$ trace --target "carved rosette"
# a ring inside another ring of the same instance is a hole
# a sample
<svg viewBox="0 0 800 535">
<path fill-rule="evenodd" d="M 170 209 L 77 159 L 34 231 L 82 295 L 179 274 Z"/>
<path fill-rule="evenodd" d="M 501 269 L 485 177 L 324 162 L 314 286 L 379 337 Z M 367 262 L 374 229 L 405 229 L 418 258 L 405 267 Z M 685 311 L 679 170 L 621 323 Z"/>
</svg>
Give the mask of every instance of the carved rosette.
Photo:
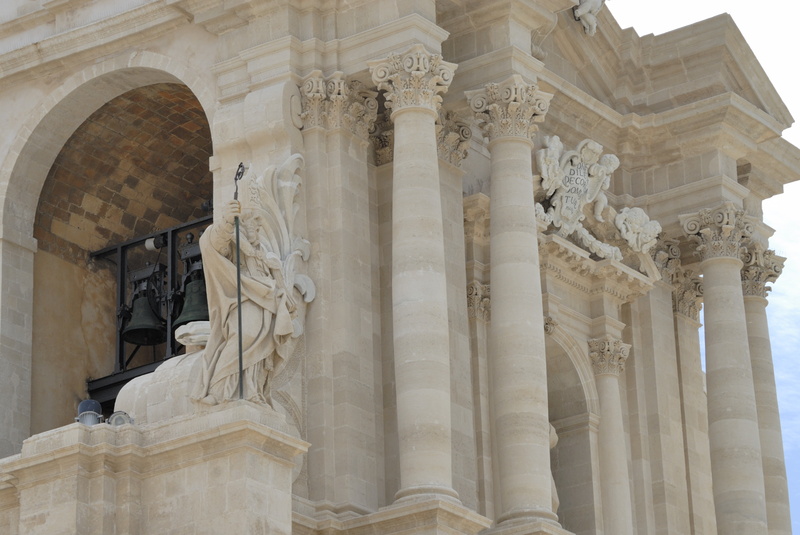
<svg viewBox="0 0 800 535">
<path fill-rule="evenodd" d="M 520 75 L 514 75 L 500 83 L 488 83 L 484 89 L 465 92 L 469 104 L 485 134 L 491 140 L 503 137 L 523 137 L 530 140 L 537 129 L 536 123 L 544 121 L 552 95 L 539 91 L 538 84 L 526 82 Z"/>
<path fill-rule="evenodd" d="M 620 340 L 606 334 L 603 338 L 588 340 L 590 357 L 595 375 L 602 375 L 609 374 L 619 376 L 624 369 L 625 362 L 628 358 L 631 345 L 624 343 Z"/>
<path fill-rule="evenodd" d="M 742 252 L 742 241 L 750 237 L 753 231 L 752 219 L 740 208 L 731 202 L 726 202 L 715 209 L 705 209 L 695 214 L 680 216 L 680 221 L 685 233 L 698 244 L 696 251 L 703 261 L 714 258 L 724 257 L 741 258 Z"/>
<path fill-rule="evenodd" d="M 470 318 L 480 319 L 489 323 L 491 314 L 490 295 L 490 285 L 481 283 L 477 281 L 473 281 L 467 285 L 468 314 Z"/>
<path fill-rule="evenodd" d="M 452 164 L 458 167 L 467 156 L 470 140 L 472 136 L 472 132 L 469 126 L 466 122 L 460 120 L 455 113 L 450 111 L 440 110 L 436 124 L 437 146 L 439 158 Z"/>
<path fill-rule="evenodd" d="M 400 54 L 393 53 L 387 59 L 368 62 L 373 81 L 380 90 L 386 90 L 386 106 L 395 112 L 406 107 L 421 107 L 437 112 L 442 100 L 441 94 L 446 92 L 452 80 L 456 65 L 442 60 L 440 54 L 430 54 L 422 44 L 417 44 Z"/>
<path fill-rule="evenodd" d="M 775 282 L 782 272 L 785 258 L 775 254 L 774 250 L 765 249 L 760 243 L 749 244 L 743 257 L 744 266 L 741 273 L 743 293 L 746 296 L 766 297 L 771 288 L 768 284 Z"/>
<path fill-rule="evenodd" d="M 702 279 L 696 276 L 694 272 L 690 270 L 681 270 L 673 282 L 673 304 L 674 312 L 690 318 L 695 321 L 699 321 L 699 313 L 702 307 L 702 302 L 703 290 Z"/>
<path fill-rule="evenodd" d="M 301 116 L 305 128 L 320 127 L 334 130 L 341 129 L 348 131 L 362 140 L 366 140 L 375 123 L 378 108 L 377 93 L 369 90 L 359 81 L 347 82 L 342 72 L 337 72 L 325 79 L 319 70 L 312 72 L 305 80 L 301 88 L 303 100 L 303 109 Z"/>
</svg>

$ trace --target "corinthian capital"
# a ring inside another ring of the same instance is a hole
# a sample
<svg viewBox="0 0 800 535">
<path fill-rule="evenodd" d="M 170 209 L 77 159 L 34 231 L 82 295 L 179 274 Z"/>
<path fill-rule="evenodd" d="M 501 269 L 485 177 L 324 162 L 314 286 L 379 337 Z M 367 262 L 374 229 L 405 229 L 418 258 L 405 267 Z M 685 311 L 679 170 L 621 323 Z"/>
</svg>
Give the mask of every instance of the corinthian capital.
<svg viewBox="0 0 800 535">
<path fill-rule="evenodd" d="M 703 292 L 702 280 L 691 270 L 680 270 L 677 274 L 673 281 L 673 306 L 674 312 L 690 318 L 695 321 L 699 321 L 699 314 L 702 304 L 701 304 Z"/>
<path fill-rule="evenodd" d="M 490 295 L 490 286 L 487 284 L 483 284 L 477 281 L 472 281 L 467 285 L 468 313 L 468 317 L 480 319 L 486 322 L 490 321 L 491 310 Z"/>
<path fill-rule="evenodd" d="M 465 92 L 470 106 L 476 116 L 479 123 L 490 140 L 502 137 L 524 137 L 529 139 L 537 129 L 535 123 L 543 121 L 549 107 L 549 102 L 553 95 L 539 91 L 536 83 L 528 83 L 519 75 L 514 75 L 500 83 L 491 83 L 486 85 L 484 89 Z"/>
<path fill-rule="evenodd" d="M 421 107 L 437 112 L 442 99 L 439 93 L 445 93 L 450 85 L 456 65 L 442 60 L 441 55 L 429 53 L 422 44 L 417 44 L 400 54 L 393 53 L 387 59 L 368 62 L 373 81 L 379 89 L 386 89 L 386 106 L 395 112 L 406 107 Z"/>
<path fill-rule="evenodd" d="M 454 112 L 448 111 L 440 110 L 436 124 L 437 138 L 437 146 L 439 158 L 448 162 L 456 166 L 460 166 L 461 162 L 467 157 L 469 144 L 472 135 L 472 131 L 467 123 L 460 120 Z"/>
<path fill-rule="evenodd" d="M 590 358 L 592 363 L 595 375 L 602 375 L 606 374 L 619 375 L 624 369 L 624 364 L 628 357 L 631 346 L 609 335 L 605 335 L 603 338 L 588 340 Z"/>
<path fill-rule="evenodd" d="M 305 128 L 322 127 L 334 130 L 343 129 L 366 141 L 376 119 L 378 107 L 376 98 L 377 93 L 369 90 L 359 81 L 347 82 L 342 72 L 337 72 L 326 79 L 318 69 L 307 76 L 301 88 L 303 100 L 303 111 L 301 115 Z"/>
<path fill-rule="evenodd" d="M 743 240 L 749 238 L 752 234 L 753 228 L 752 219 L 740 208 L 731 202 L 726 202 L 715 209 L 705 209 L 695 214 L 683 215 L 679 217 L 685 233 L 698 244 L 696 251 L 702 260 L 721 257 L 741 258 Z"/>
<path fill-rule="evenodd" d="M 772 288 L 766 284 L 775 282 L 782 272 L 786 258 L 776 255 L 775 251 L 764 248 L 761 244 L 751 243 L 747 247 L 743 257 L 744 266 L 742 270 L 742 284 L 744 296 L 752 296 L 765 297 Z"/>
</svg>

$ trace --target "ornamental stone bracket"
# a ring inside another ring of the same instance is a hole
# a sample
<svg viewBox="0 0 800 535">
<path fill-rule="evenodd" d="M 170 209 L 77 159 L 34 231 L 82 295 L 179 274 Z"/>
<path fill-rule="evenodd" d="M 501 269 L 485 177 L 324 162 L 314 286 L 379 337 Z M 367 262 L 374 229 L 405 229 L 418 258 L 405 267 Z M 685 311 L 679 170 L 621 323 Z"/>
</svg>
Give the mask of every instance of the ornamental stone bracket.
<svg viewBox="0 0 800 535">
<path fill-rule="evenodd" d="M 697 243 L 696 254 L 704 261 L 712 258 L 727 257 L 740 259 L 745 252 L 744 243 L 752 236 L 755 220 L 732 202 L 728 201 L 715 208 L 706 209 L 694 214 L 689 214 L 678 216 L 683 230 L 690 239 Z"/>
<path fill-rule="evenodd" d="M 629 355 L 631 345 L 624 343 L 620 340 L 608 335 L 606 335 L 600 338 L 588 340 L 589 350 L 589 354 L 595 375 L 613 375 L 618 376 L 624 371 L 625 363 Z"/>
<path fill-rule="evenodd" d="M 536 160 L 541 179 L 541 187 L 537 192 L 539 222 L 546 229 L 552 226 L 554 233 L 561 237 L 571 239 L 597 257 L 620 261 L 626 256 L 638 257 L 640 270 L 650 275 L 655 275 L 647 254 L 656 243 L 661 227 L 659 223 L 650 219 L 643 209 L 624 207 L 618 212 L 609 206 L 605 191 L 609 189 L 612 175 L 619 166 L 619 160 L 614 154 L 603 154 L 603 146 L 589 138 L 581 141 L 575 150 L 566 150 L 558 136 L 546 136 L 544 142 L 544 147 L 536 152 Z M 593 234 L 584 224 L 588 217 L 592 224 Z"/>
<path fill-rule="evenodd" d="M 378 108 L 377 92 L 367 89 L 365 85 L 358 80 L 346 81 L 343 72 L 336 72 L 328 77 L 323 77 L 322 72 L 316 69 L 306 77 L 301 87 L 302 103 L 301 117 L 304 130 L 317 127 L 333 130 L 341 129 L 349 132 L 366 143 L 376 121 Z"/>
<path fill-rule="evenodd" d="M 775 282 L 782 272 L 786 258 L 776 255 L 774 250 L 766 249 L 759 243 L 751 242 L 745 249 L 742 258 L 744 265 L 742 272 L 742 284 L 744 296 L 766 297 L 771 288 L 768 284 Z"/>
</svg>

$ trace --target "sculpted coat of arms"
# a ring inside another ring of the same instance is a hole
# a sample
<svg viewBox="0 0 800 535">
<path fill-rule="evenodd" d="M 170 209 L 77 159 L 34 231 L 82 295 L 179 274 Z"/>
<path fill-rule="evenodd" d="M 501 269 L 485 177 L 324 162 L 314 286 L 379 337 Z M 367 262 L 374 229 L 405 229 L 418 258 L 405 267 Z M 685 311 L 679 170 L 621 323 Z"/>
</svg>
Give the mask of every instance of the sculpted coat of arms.
<svg viewBox="0 0 800 535">
<path fill-rule="evenodd" d="M 621 163 L 614 154 L 603 154 L 603 146 L 589 138 L 581 141 L 574 150 L 565 150 L 559 136 L 547 136 L 544 141 L 544 148 L 536 152 L 536 159 L 541 176 L 541 184 L 547 207 L 545 219 L 554 226 L 558 235 L 565 238 L 572 236 L 599 257 L 621 260 L 622 254 L 618 247 L 598 241 L 583 225 L 586 215 L 584 208 L 594 202 L 592 213 L 597 223 L 605 223 L 604 215 L 608 207 L 608 200 L 605 193 L 610 187 L 612 175 Z M 625 208 L 618 214 L 612 209 L 611 221 L 623 239 L 636 251 L 645 253 L 654 243 L 661 228 L 657 221 L 650 221 L 642 208 Z"/>
</svg>

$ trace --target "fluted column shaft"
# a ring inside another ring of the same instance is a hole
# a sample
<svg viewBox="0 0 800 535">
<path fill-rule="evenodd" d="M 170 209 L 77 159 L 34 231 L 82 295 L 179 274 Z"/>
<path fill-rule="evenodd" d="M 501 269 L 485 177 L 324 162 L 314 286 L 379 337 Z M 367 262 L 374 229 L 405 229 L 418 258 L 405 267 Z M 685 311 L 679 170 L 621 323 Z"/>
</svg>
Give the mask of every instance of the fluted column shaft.
<svg viewBox="0 0 800 535">
<path fill-rule="evenodd" d="M 490 402 L 492 410 L 497 478 L 501 505 L 498 524 L 527 518 L 555 522 L 557 518 L 552 510 L 546 363 L 535 210 L 533 194 L 531 134 L 534 130 L 533 121 L 542 117 L 547 108 L 547 95 L 539 93 L 535 85 L 526 83 L 517 75 L 500 84 L 489 84 L 485 90 L 466 93 L 472 106 L 490 139 L 491 167 L 490 240 L 492 301 L 492 320 L 489 341 Z"/>
<path fill-rule="evenodd" d="M 758 422 L 740 272 L 743 264 L 739 257 L 742 239 L 749 236 L 752 224 L 742 211 L 729 202 L 716 209 L 706 210 L 692 216 L 680 216 L 685 232 L 696 239 L 702 260 L 705 314 L 706 369 L 707 377 L 709 436 L 714 496 L 718 530 L 721 535 L 767 534 L 767 524 Z"/>
<path fill-rule="evenodd" d="M 766 296 L 769 288 L 767 284 L 775 281 L 782 270 L 785 259 L 777 256 L 770 250 L 765 251 L 759 246 L 750 245 L 747 257 L 748 261 L 742 273 L 742 284 L 744 295 L 744 304 L 747 321 L 747 330 L 758 419 L 764 479 L 768 529 L 770 535 L 788 535 L 792 532 L 785 461 L 778 403 L 766 308 L 768 303 Z"/>
<path fill-rule="evenodd" d="M 623 371 L 631 346 L 609 336 L 589 341 L 590 358 L 594 369 L 600 407 L 600 423 L 598 433 L 598 441 L 601 493 L 603 508 L 604 533 L 619 535 L 632 535 L 633 531 L 632 507 L 622 406 L 620 393 L 619 376 Z"/>
<path fill-rule="evenodd" d="M 400 486 L 396 499 L 416 494 L 431 493 L 457 497 L 452 484 L 449 336 L 442 209 L 440 191 L 435 121 L 440 100 L 451 79 L 454 66 L 429 53 L 419 44 L 402 54 L 393 54 L 388 60 L 370 63 L 373 79 L 380 89 L 386 89 L 394 127 L 394 154 L 392 204 L 392 299 L 395 375 L 399 444 Z"/>
</svg>

